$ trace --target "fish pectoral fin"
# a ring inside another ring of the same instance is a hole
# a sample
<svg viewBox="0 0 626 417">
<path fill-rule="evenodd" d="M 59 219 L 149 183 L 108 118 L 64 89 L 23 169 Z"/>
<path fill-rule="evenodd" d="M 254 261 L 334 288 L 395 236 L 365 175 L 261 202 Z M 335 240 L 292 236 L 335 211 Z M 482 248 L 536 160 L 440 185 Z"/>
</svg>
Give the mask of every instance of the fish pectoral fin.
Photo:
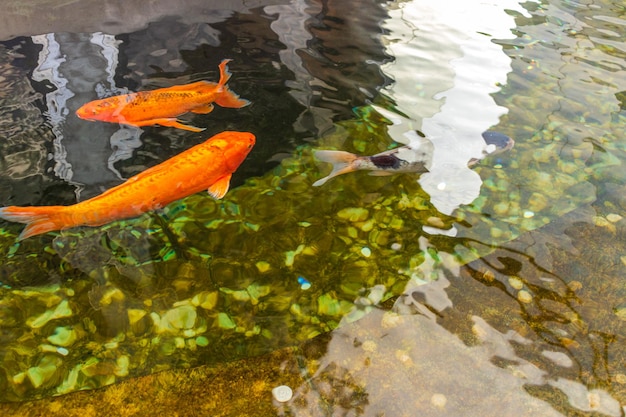
<svg viewBox="0 0 626 417">
<path fill-rule="evenodd" d="M 172 127 L 194 132 L 200 132 L 204 130 L 204 128 L 200 128 L 192 126 L 181 124 L 177 119 L 173 118 L 162 118 L 158 119 L 153 119 L 141 121 L 140 124 L 133 122 L 137 126 L 142 126 L 155 125 L 155 124 L 168 127 Z"/>
<path fill-rule="evenodd" d="M 213 184 L 208 188 L 208 193 L 213 197 L 217 199 L 221 199 L 227 192 L 229 188 L 232 175 L 233 174 L 229 174 L 219 179 Z"/>
<path fill-rule="evenodd" d="M 213 111 L 214 107 L 214 105 L 210 103 L 209 103 L 205 105 L 202 105 L 191 110 L 192 113 L 201 114 L 207 114 Z"/>
</svg>

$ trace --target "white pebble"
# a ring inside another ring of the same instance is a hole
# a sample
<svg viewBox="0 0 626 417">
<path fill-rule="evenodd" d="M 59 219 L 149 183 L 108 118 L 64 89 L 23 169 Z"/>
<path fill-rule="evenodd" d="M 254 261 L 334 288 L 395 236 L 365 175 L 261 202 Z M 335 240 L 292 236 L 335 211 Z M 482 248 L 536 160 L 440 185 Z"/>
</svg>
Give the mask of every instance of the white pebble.
<svg viewBox="0 0 626 417">
<path fill-rule="evenodd" d="M 285 385 L 281 385 L 272 389 L 272 394 L 275 400 L 279 402 L 285 402 L 289 401 L 292 397 L 293 396 L 293 392 L 291 388 Z"/>
<path fill-rule="evenodd" d="M 366 247 L 363 247 L 361 250 L 361 254 L 365 257 L 370 257 L 372 253 L 370 248 Z"/>
<path fill-rule="evenodd" d="M 561 352 L 551 351 L 542 351 L 542 355 L 551 360 L 558 365 L 565 367 L 572 367 L 574 364 L 571 358 L 565 354 Z"/>
<path fill-rule="evenodd" d="M 402 244 L 396 242 L 391 245 L 391 249 L 395 251 L 399 251 L 402 247 Z"/>
<path fill-rule="evenodd" d="M 67 349 L 63 347 L 57 347 L 56 349 L 57 353 L 58 353 L 64 356 L 67 356 L 69 353 L 68 349 Z"/>
<path fill-rule="evenodd" d="M 377 344 L 373 341 L 372 340 L 368 340 L 362 343 L 362 349 L 367 352 L 371 353 L 375 352 L 378 348 Z"/>
<path fill-rule="evenodd" d="M 532 302 L 533 300 L 531 293 L 525 290 L 520 290 L 517 295 L 517 298 L 519 301 L 527 304 Z"/>
<path fill-rule="evenodd" d="M 431 404 L 436 407 L 441 409 L 445 408 L 447 401 L 447 400 L 446 396 L 440 393 L 437 393 L 432 395 L 431 400 Z"/>
<path fill-rule="evenodd" d="M 523 217 L 526 218 L 530 218 L 534 217 L 535 213 L 532 211 L 528 210 L 523 213 Z"/>
<path fill-rule="evenodd" d="M 510 286 L 515 289 L 518 290 L 519 290 L 523 289 L 524 285 L 524 283 L 520 278 L 513 276 L 511 277 L 509 277 L 508 281 Z"/>
</svg>

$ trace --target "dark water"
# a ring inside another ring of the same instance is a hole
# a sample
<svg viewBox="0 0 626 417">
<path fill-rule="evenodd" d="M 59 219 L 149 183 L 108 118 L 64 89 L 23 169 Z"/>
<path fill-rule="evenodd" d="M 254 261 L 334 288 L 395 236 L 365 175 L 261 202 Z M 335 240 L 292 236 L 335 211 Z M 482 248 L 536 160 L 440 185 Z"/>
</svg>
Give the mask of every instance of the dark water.
<svg viewBox="0 0 626 417">
<path fill-rule="evenodd" d="M 38 124 L 48 131 L 47 151 L 54 156 L 52 162 L 40 157 L 44 173 L 31 172 L 29 176 L 42 175 L 56 188 L 49 199 L 41 189 L 26 190 L 27 185 L 18 183 L 14 186 L 22 192 L 2 195 L 7 204 L 17 205 L 32 204 L 70 204 L 77 198 L 71 194 L 72 189 L 80 189 L 79 199 L 91 197 L 129 177 L 223 130 L 254 130 L 259 139 L 250 160 L 235 173 L 237 185 L 248 177 L 262 174 L 275 166 L 280 157 L 292 153 L 295 147 L 331 129 L 333 122 L 352 117 L 352 107 L 363 104 L 367 97 L 373 97 L 386 81 L 378 66 L 389 58 L 375 40 L 351 46 L 362 52 L 339 55 L 324 40 L 346 37 L 349 28 L 330 25 L 331 20 L 309 16 L 308 28 L 321 33 L 303 52 L 300 65 L 315 74 L 310 80 L 295 81 L 290 89 L 284 83 L 295 75 L 280 59 L 280 52 L 286 48 L 270 27 L 277 17 L 259 10 L 245 15 L 224 13 L 215 17 L 217 22 L 186 24 L 175 17 L 166 17 L 136 32 L 114 36 L 100 33 L 57 33 L 5 41 L 6 49 L 20 55 L 9 62 L 19 71 L 33 78 L 32 89 L 43 97 L 34 103 L 44 114 Z M 85 123 L 73 114 L 81 105 L 94 99 L 130 91 L 151 89 L 203 79 L 218 80 L 217 65 L 224 59 L 233 59 L 229 67 L 235 75 L 229 84 L 234 91 L 252 101 L 254 105 L 236 112 L 218 108 L 204 120 L 202 116 L 196 117 L 195 122 L 207 127 L 205 132 L 192 136 L 174 131 L 168 135 L 160 128 L 140 130 L 105 124 Z M 377 14 L 363 18 L 364 29 L 375 31 L 384 12 L 380 9 Z M 64 188 L 65 199 L 59 198 L 59 188 Z"/>
<path fill-rule="evenodd" d="M 0 205 L 69 205 L 95 195 L 223 130 L 252 131 L 258 143 L 234 177 L 230 192 L 219 202 L 202 193 L 180 200 L 159 211 L 96 228 L 69 229 L 15 242 L 22 225 L 0 223 L 1 331 L 2 401 L 26 401 L 110 385 L 160 371 L 210 365 L 219 376 L 229 361 L 253 361 L 255 357 L 294 347 L 293 356 L 269 363 L 243 387 L 232 377 L 232 397 L 249 395 L 256 415 L 495 415 L 624 415 L 626 376 L 624 352 L 624 207 L 624 69 L 626 12 L 620 3 L 533 2 L 492 5 L 328 1 L 269 4 L 235 10 L 187 7 L 187 12 L 146 14 L 147 22 L 93 25 L 92 18 L 43 34 L 31 30 L 9 36 L 0 47 L 0 116 Z M 253 103 L 249 107 L 181 117 L 206 131 L 195 133 L 156 126 L 141 129 L 78 119 L 73 112 L 88 100 L 123 93 L 217 78 L 217 64 L 232 58 L 230 88 Z M 312 157 L 314 149 L 338 149 L 369 155 L 384 151 L 416 130 L 435 146 L 430 173 L 379 177 L 353 172 L 317 188 L 310 185 L 329 171 Z M 516 139 L 515 149 L 467 168 L 467 161 L 481 155 L 483 131 L 496 130 Z M 206 402 L 243 414 L 221 390 L 206 394 Z M 272 387 L 288 383 L 296 395 L 287 403 L 272 401 Z M 102 408 L 115 411 L 117 405 L 104 399 Z"/>
</svg>

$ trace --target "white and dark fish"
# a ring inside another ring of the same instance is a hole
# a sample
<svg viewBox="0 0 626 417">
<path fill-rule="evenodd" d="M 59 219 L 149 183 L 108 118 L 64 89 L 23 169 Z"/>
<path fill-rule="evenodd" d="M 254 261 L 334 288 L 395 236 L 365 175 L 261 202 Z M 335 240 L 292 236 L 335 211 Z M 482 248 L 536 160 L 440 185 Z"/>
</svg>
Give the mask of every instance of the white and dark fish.
<svg viewBox="0 0 626 417">
<path fill-rule="evenodd" d="M 358 170 L 369 170 L 371 175 L 379 176 L 400 173 L 421 173 L 428 172 L 431 166 L 434 149 L 432 142 L 417 135 L 415 131 L 404 132 L 407 145 L 403 146 L 371 156 L 359 156 L 352 153 L 343 151 L 325 150 L 316 151 L 315 156 L 318 160 L 332 164 L 333 168 L 329 175 L 314 182 L 312 186 L 321 186 L 333 177 Z M 468 166 L 473 167 L 484 157 L 497 154 L 511 149 L 514 144 L 513 139 L 501 133 L 492 131 L 485 131 L 482 136 L 486 144 L 481 158 L 473 158 L 468 162 Z"/>
<path fill-rule="evenodd" d="M 411 140 L 410 144 L 387 151 L 371 156 L 360 156 L 344 151 L 324 150 L 316 151 L 315 156 L 318 160 L 333 164 L 332 172 L 327 176 L 316 181 L 312 186 L 321 186 L 333 177 L 358 170 L 366 170 L 371 171 L 369 175 L 391 175 L 397 173 L 420 173 L 427 172 L 429 168 L 434 148 L 431 142 L 426 139 L 419 137 L 416 133 L 416 138 Z"/>
</svg>

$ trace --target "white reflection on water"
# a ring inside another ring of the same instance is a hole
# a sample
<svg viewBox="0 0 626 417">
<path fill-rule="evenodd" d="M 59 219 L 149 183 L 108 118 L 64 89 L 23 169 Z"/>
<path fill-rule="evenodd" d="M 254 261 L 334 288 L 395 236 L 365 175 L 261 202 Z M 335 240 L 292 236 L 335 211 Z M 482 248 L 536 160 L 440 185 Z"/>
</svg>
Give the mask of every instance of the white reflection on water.
<svg viewBox="0 0 626 417">
<path fill-rule="evenodd" d="M 66 160 L 66 151 L 62 141 L 63 135 L 61 130 L 61 126 L 67 114 L 67 101 L 75 95 L 72 91 L 66 88 L 67 80 L 58 73 L 59 65 L 66 60 L 62 56 L 59 43 L 55 39 L 54 34 L 35 35 L 31 38 L 35 44 L 42 45 L 42 49 L 39 55 L 38 66 L 33 70 L 32 79 L 37 82 L 50 81 L 57 89 L 46 94 L 45 99 L 48 110 L 46 114 L 56 138 L 53 143 L 54 152 L 52 156 L 55 160 L 54 172 L 58 177 L 70 182 L 73 176 L 72 166 Z"/>
<path fill-rule="evenodd" d="M 132 151 L 141 145 L 140 136 L 142 130 L 134 128 L 88 124 L 76 119 L 74 111 L 87 100 L 126 92 L 116 87 L 114 77 L 118 64 L 119 42 L 111 35 L 98 32 L 93 34 L 48 34 L 32 36 L 33 42 L 42 46 L 38 61 L 38 65 L 33 71 L 32 79 L 38 82 L 47 82 L 56 88 L 46 94 L 47 117 L 55 137 L 53 144 L 54 175 L 76 186 L 77 199 L 81 200 L 81 193 L 84 188 L 90 186 L 98 188 L 102 182 L 120 180 L 121 176 L 113 164 L 118 161 L 132 156 Z M 93 90 L 98 92 L 98 97 L 93 97 Z M 102 141 L 106 137 L 110 138 L 109 143 Z M 97 193 L 101 190 L 97 189 L 89 193 Z"/>
<path fill-rule="evenodd" d="M 469 204 L 479 195 L 481 180 L 477 173 L 467 167 L 468 160 L 480 157 L 485 144 L 480 134 L 496 124 L 507 109 L 496 104 L 491 95 L 499 90 L 499 84 L 504 84 L 511 69 L 510 59 L 492 39 L 513 38 L 514 19 L 504 9 L 510 9 L 526 14 L 518 3 L 511 1 L 489 4 L 477 1 L 452 1 L 430 2 L 415 1 L 392 3 L 391 18 L 383 25 L 392 32 L 387 36 L 388 51 L 397 59 L 384 67 L 384 71 L 395 79 L 395 84 L 387 89 L 400 110 L 415 120 L 417 126 L 435 145 L 432 169 L 420 177 L 419 183 L 431 197 L 431 202 L 441 213 L 450 214 L 462 204 Z"/>
<path fill-rule="evenodd" d="M 491 337 L 485 344 L 469 347 L 430 318 L 422 315 L 403 315 L 375 310 L 361 320 L 335 331 L 327 352 L 320 361 L 319 370 L 311 377 L 310 384 L 304 384 L 296 389 L 291 411 L 298 415 L 304 411 L 313 416 L 332 415 L 400 416 L 411 410 L 419 416 L 561 416 L 547 404 L 525 392 L 522 386 L 530 380 L 541 376 L 541 371 L 529 362 L 518 366 L 518 372 L 528 372 L 528 377 L 521 378 L 514 375 L 513 371 L 500 368 L 490 362 L 494 353 L 506 353 L 511 350 L 510 341 L 520 342 L 519 335 L 499 333 L 477 318 L 480 330 Z M 366 393 L 366 399 L 356 406 L 340 399 L 329 411 L 323 398 L 334 392 L 331 387 L 336 379 L 343 379 L 346 383 L 341 392 L 347 398 L 361 390 Z M 352 408 L 363 408 L 363 413 L 349 414 Z"/>
<path fill-rule="evenodd" d="M 313 37 L 308 28 L 310 18 L 321 11 L 321 6 L 305 0 L 295 0 L 287 5 L 273 5 L 264 7 L 265 12 L 271 15 L 277 15 L 277 19 L 270 24 L 272 30 L 277 34 L 280 41 L 286 48 L 279 51 L 280 60 L 294 75 L 295 80 L 285 80 L 285 85 L 290 88 L 289 93 L 294 99 L 305 107 L 305 111 L 294 124 L 294 129 L 299 132 L 306 131 L 308 125 L 320 126 L 320 132 L 330 131 L 333 127 L 332 122 L 333 110 L 317 107 L 312 110 L 315 92 L 312 86 L 323 82 L 314 77 L 306 69 L 298 51 L 308 51 L 308 44 Z M 314 118 L 313 122 L 307 121 L 306 117 Z"/>
</svg>

